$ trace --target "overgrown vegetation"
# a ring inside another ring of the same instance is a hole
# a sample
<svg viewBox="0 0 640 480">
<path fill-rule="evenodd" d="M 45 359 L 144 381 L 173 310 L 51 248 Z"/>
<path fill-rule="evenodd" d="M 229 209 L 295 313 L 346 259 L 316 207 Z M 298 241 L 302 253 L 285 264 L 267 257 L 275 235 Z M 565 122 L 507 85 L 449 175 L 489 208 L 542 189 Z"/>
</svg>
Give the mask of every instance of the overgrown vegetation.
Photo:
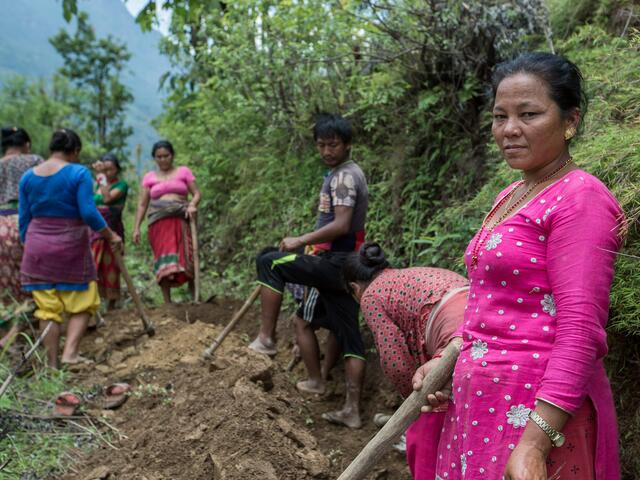
<svg viewBox="0 0 640 480">
<path fill-rule="evenodd" d="M 34 80 L 19 76 L 15 76 L 5 80 L 0 91 L 0 124 L 4 126 L 9 125 L 21 126 L 28 131 L 33 141 L 32 148 L 33 152 L 45 156 L 48 152 L 48 143 L 53 131 L 63 125 L 76 129 L 82 138 L 87 138 L 87 133 L 83 127 L 82 119 L 78 117 L 77 113 L 72 107 L 72 100 L 82 95 L 63 77 L 57 75 L 49 79 Z M 100 153 L 90 142 L 84 142 L 82 156 L 87 159 L 93 158 Z"/>
<path fill-rule="evenodd" d="M 541 39 L 546 27 L 545 6 L 539 2 L 474 2 L 374 1 L 331 4 L 318 0 L 277 4 L 253 0 L 222 4 L 207 2 L 170 2 L 174 9 L 171 33 L 163 48 L 182 69 L 167 80 L 171 93 L 167 113 L 158 121 L 161 132 L 176 143 L 180 161 L 189 163 L 194 169 L 206 194 L 203 209 L 206 273 L 224 291 L 237 286 L 247 289 L 254 278 L 252 260 L 256 251 L 288 234 L 296 234 L 313 226 L 317 189 L 324 171 L 309 140 L 313 116 L 320 111 L 338 111 L 351 118 L 357 131 L 354 157 L 366 170 L 371 191 L 368 230 L 370 238 L 385 238 L 389 250 L 399 262 L 416 262 L 416 241 L 435 213 L 457 198 L 471 196 L 485 179 L 487 131 L 484 114 L 486 103 L 485 87 L 494 63 Z"/>
<path fill-rule="evenodd" d="M 63 30 L 49 40 L 65 62 L 58 73 L 47 79 L 31 79 L 19 76 L 3 78 L 0 90 L 0 125 L 19 125 L 28 131 L 33 140 L 32 150 L 44 157 L 48 152 L 48 142 L 53 130 L 63 127 L 73 128 L 79 133 L 83 141 L 82 158 L 88 162 L 109 151 L 114 151 L 124 159 L 126 140 L 132 133 L 132 128 L 125 124 L 126 110 L 134 99 L 128 88 L 121 83 L 120 77 L 130 57 L 127 47 L 110 36 L 98 39 L 86 13 L 79 12 L 77 19 L 77 27 L 73 36 Z"/>
<path fill-rule="evenodd" d="M 71 35 L 63 29 L 49 41 L 63 59 L 65 63 L 58 72 L 77 87 L 78 96 L 70 99 L 70 105 L 84 121 L 84 129 L 90 134 L 87 140 L 104 151 L 113 151 L 122 155 L 128 138 L 133 132 L 131 127 L 125 125 L 125 112 L 127 107 L 133 100 L 133 96 L 120 80 L 120 76 L 131 56 L 126 46 L 110 36 L 98 39 L 86 13 L 81 12 L 76 16 L 77 26 L 75 33 Z"/>
<path fill-rule="evenodd" d="M 576 62 L 583 69 L 591 102 L 584 133 L 571 147 L 576 163 L 605 181 L 627 212 L 627 244 L 618 259 L 611 306 L 609 371 L 618 408 L 624 479 L 640 478 L 640 400 L 635 393 L 640 362 L 640 314 L 637 297 L 640 286 L 640 234 L 637 227 L 640 213 L 640 86 L 636 77 L 640 67 L 639 17 L 632 0 L 549 0 L 550 15 L 543 2 L 447 2 L 434 0 L 307 2 L 168 0 L 162 3 L 173 9 L 171 32 L 163 48 L 179 68 L 179 73 L 165 79 L 171 93 L 166 113 L 157 123 L 162 133 L 177 145 L 178 161 L 192 166 L 205 196 L 200 216 L 205 288 L 245 295 L 254 279 L 253 255 L 262 247 L 311 228 L 323 170 L 309 140 L 314 114 L 323 110 L 338 111 L 352 118 L 357 131 L 354 155 L 368 175 L 371 200 L 368 221 L 368 238 L 382 240 L 397 265 L 426 264 L 462 270 L 461 253 L 500 189 L 517 177 L 503 165 L 489 138 L 486 87 L 490 71 L 497 62 L 522 50 L 554 48 Z M 139 20 L 148 27 L 153 20 L 155 2 L 150 2 Z M 67 14 L 73 13 L 74 0 L 63 0 Z"/>
<path fill-rule="evenodd" d="M 0 398 L 0 465 L 4 466 L 0 472 L 0 478 L 14 479 L 29 478 L 44 478 L 63 471 L 68 464 L 70 457 L 62 453 L 78 445 L 79 438 L 72 432 L 58 426 L 51 420 L 46 420 L 50 415 L 49 409 L 50 403 L 60 392 L 66 390 L 67 382 L 65 372 L 42 368 L 37 368 L 29 376 L 16 378 L 4 396 Z M 6 351 L 0 351 L 0 376 L 4 379 L 9 373 L 11 363 Z"/>
<path fill-rule="evenodd" d="M 611 305 L 609 370 L 616 393 L 622 436 L 622 461 L 626 479 L 640 477 L 640 405 L 627 385 L 636 378 L 640 360 L 635 342 L 640 331 L 637 293 L 640 288 L 638 226 L 639 109 L 637 17 L 630 2 L 616 1 L 550 2 L 551 12 L 548 18 L 544 4 L 501 2 L 344 2 L 327 7 L 323 2 L 287 3 L 286 9 L 253 1 L 206 5 L 197 1 L 174 1 L 167 4 L 185 7 L 172 21 L 174 36 L 165 42 L 165 50 L 183 70 L 181 75 L 169 79 L 172 94 L 168 108 L 159 125 L 164 135 L 177 141 L 182 160 L 195 168 L 205 193 L 206 272 L 210 281 L 226 291 L 238 285 L 245 292 L 253 278 L 253 252 L 285 235 L 310 229 L 322 170 L 308 140 L 313 113 L 324 110 L 338 111 L 352 118 L 358 132 L 355 156 L 368 174 L 372 201 L 369 209 L 368 238 L 382 239 L 398 265 L 419 264 L 437 265 L 462 270 L 461 253 L 500 189 L 517 177 L 503 165 L 488 136 L 486 85 L 491 69 L 499 61 L 521 50 L 553 48 L 573 59 L 584 71 L 591 100 L 585 131 L 572 150 L 577 163 L 609 184 L 626 211 L 628 223 L 626 246 L 619 258 Z"/>
</svg>

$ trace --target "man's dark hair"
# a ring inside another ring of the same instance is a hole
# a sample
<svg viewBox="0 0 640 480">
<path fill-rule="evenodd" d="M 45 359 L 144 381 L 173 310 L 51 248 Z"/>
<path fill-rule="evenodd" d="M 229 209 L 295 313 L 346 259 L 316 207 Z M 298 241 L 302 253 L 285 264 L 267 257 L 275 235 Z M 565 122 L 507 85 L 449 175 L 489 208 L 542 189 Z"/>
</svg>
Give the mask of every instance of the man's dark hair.
<svg viewBox="0 0 640 480">
<path fill-rule="evenodd" d="M 340 115 L 334 114 L 323 113 L 316 116 L 316 121 L 313 130 L 313 137 L 316 142 L 319 139 L 328 139 L 336 137 L 340 138 L 344 144 L 351 144 L 353 135 L 351 123 Z"/>
</svg>

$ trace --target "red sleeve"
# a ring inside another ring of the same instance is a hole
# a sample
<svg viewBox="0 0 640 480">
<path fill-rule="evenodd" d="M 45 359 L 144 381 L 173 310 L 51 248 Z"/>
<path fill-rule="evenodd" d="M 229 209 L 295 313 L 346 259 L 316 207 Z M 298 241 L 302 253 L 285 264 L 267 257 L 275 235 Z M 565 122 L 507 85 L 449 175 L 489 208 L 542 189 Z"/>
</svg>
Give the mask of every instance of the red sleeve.
<svg viewBox="0 0 640 480">
<path fill-rule="evenodd" d="M 368 295 L 365 293 L 361 300 L 361 309 L 366 322 L 373 333 L 375 342 L 380 358 L 381 366 L 385 375 L 402 395 L 406 397 L 412 393 L 412 378 L 417 367 L 408 347 L 404 334 L 385 309 L 383 299 L 373 294 Z"/>
</svg>

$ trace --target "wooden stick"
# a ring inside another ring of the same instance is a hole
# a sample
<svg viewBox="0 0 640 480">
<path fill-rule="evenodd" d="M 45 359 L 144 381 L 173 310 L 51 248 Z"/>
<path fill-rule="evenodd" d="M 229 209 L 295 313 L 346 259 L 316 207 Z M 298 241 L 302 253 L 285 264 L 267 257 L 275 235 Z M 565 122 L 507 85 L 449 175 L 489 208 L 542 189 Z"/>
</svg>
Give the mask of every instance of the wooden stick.
<svg viewBox="0 0 640 480">
<path fill-rule="evenodd" d="M 291 372 L 297 365 L 301 360 L 301 357 L 297 355 L 293 355 L 288 364 L 286 368 L 286 372 Z"/>
<path fill-rule="evenodd" d="M 18 372 L 29 359 L 44 339 L 52 326 L 53 322 L 51 320 L 36 340 L 34 344 L 14 370 L 8 376 L 0 388 L 0 398 L 4 394 L 10 384 L 16 376 Z"/>
<path fill-rule="evenodd" d="M 432 394 L 441 389 L 451 377 L 459 352 L 459 347 L 452 341 L 442 353 L 442 357 L 436 368 L 429 372 L 423 381 L 421 391 L 415 391 L 407 398 L 384 426 L 370 441 L 340 476 L 337 480 L 362 480 L 367 474 L 406 430 L 412 422 L 416 420 L 420 414 L 420 409 L 425 403 L 426 395 Z"/>
<path fill-rule="evenodd" d="M 286 372 L 291 372 L 297 365 L 301 360 L 302 359 L 300 353 L 298 345 L 296 343 L 292 349 L 291 354 L 291 358 L 286 368 Z"/>
<path fill-rule="evenodd" d="M 155 328 L 146 315 L 141 301 L 134 286 L 133 281 L 127 269 L 120 252 L 114 249 L 112 249 L 113 254 L 117 264 L 120 269 L 128 288 L 129 293 L 135 304 L 143 324 L 145 333 L 150 337 L 155 334 Z"/>
<path fill-rule="evenodd" d="M 191 216 L 189 221 L 192 239 L 193 251 L 194 279 L 194 302 L 198 303 L 200 298 L 200 274 L 199 251 L 198 239 L 197 224 L 195 216 Z"/>
<path fill-rule="evenodd" d="M 258 285 L 251 294 L 239 311 L 238 310 L 231 320 L 224 329 L 212 343 L 203 353 L 203 358 L 210 358 L 226 337 L 255 301 L 259 295 L 262 287 Z"/>
</svg>

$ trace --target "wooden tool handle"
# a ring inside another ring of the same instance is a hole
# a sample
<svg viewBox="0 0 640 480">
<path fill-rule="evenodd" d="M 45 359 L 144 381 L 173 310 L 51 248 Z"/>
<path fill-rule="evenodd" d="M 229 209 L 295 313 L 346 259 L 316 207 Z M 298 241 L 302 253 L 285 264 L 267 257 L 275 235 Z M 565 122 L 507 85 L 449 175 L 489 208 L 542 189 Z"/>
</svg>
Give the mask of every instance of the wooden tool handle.
<svg viewBox="0 0 640 480">
<path fill-rule="evenodd" d="M 53 324 L 53 321 L 49 321 L 47 325 L 36 340 L 30 349 L 24 356 L 23 358 L 15 368 L 9 375 L 5 380 L 0 388 L 0 398 L 4 394 L 15 377 L 16 377 L 17 373 L 29 359 L 42 342 L 47 335 Z"/>
<path fill-rule="evenodd" d="M 442 353 L 442 357 L 436 368 L 430 371 L 423 381 L 421 391 L 414 391 L 402 404 L 380 431 L 370 441 L 340 476 L 337 480 L 362 480 L 366 475 L 406 430 L 412 422 L 416 420 L 420 414 L 420 409 L 425 403 L 426 395 L 434 393 L 442 388 L 451 377 L 459 352 L 459 347 L 452 341 Z"/>
<path fill-rule="evenodd" d="M 112 249 L 113 254 L 117 264 L 126 282 L 129 293 L 135 304 L 144 326 L 145 332 L 153 334 L 154 330 L 153 326 L 147 317 L 144 311 L 143 305 L 138 295 L 130 275 L 123 260 L 121 253 L 118 250 Z"/>
<path fill-rule="evenodd" d="M 255 301 L 259 295 L 262 287 L 259 284 L 254 290 L 241 308 L 233 317 L 224 329 L 206 350 L 202 355 L 206 358 L 211 357 L 226 337 Z"/>
<path fill-rule="evenodd" d="M 189 220 L 192 239 L 193 253 L 194 279 L 194 302 L 198 303 L 200 298 L 200 273 L 199 254 L 198 235 L 196 218 L 192 215 Z"/>
</svg>

